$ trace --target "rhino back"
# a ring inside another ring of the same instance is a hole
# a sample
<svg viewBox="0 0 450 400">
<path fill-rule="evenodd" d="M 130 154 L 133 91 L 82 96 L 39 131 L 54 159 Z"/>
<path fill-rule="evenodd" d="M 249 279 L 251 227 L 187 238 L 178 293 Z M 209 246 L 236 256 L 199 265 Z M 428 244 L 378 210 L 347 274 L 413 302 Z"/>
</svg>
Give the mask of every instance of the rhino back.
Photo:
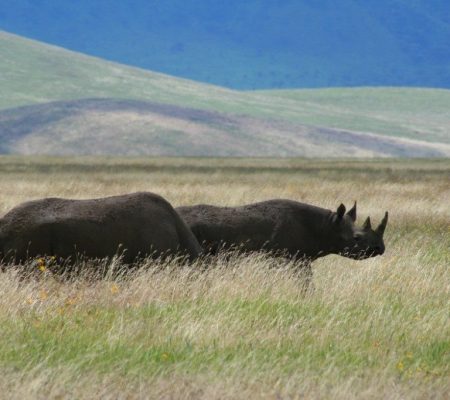
<svg viewBox="0 0 450 400">
<path fill-rule="evenodd" d="M 199 205 L 187 207 L 180 207 L 176 209 L 185 220 L 199 240 L 216 249 L 219 245 L 225 245 L 242 247 L 246 250 L 289 250 L 296 251 L 299 236 L 305 236 L 305 227 L 302 222 L 305 218 L 303 214 L 308 213 L 305 207 L 299 209 L 298 203 L 287 200 L 272 200 L 238 207 L 219 207 L 208 205 Z"/>
</svg>

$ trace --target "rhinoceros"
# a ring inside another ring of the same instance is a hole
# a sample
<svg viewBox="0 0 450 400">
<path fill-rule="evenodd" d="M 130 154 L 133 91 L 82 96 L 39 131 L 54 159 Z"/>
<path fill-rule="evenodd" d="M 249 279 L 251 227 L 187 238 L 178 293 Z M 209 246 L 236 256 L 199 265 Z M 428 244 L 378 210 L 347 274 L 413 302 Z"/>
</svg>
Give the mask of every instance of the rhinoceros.
<svg viewBox="0 0 450 400">
<path fill-rule="evenodd" d="M 171 205 L 161 196 L 146 192 L 129 194 L 88 200 L 74 200 L 58 198 L 48 198 L 26 202 L 14 208 L 0 219 L 0 251 L 2 258 L 20 263 L 30 258 L 41 256 L 55 256 L 62 259 L 73 259 L 79 255 L 89 258 L 108 258 L 120 253 L 125 263 L 132 263 L 141 257 L 182 254 L 187 256 L 192 260 L 199 256 L 202 248 L 193 234 Z"/>
<path fill-rule="evenodd" d="M 220 249 L 231 247 L 246 251 L 256 251 L 263 250 L 276 253 L 281 252 L 290 257 L 302 260 L 303 273 L 309 281 L 311 277 L 311 261 L 329 254 L 337 254 L 359 260 L 383 254 L 385 250 L 383 235 L 388 219 L 387 211 L 381 223 L 374 231 L 369 216 L 361 228 L 355 227 L 356 215 L 356 203 L 346 214 L 346 207 L 342 204 L 334 211 L 290 200 L 276 199 L 237 207 L 220 207 L 202 204 L 175 208 L 186 222 L 206 251 L 213 254 Z"/>
</svg>

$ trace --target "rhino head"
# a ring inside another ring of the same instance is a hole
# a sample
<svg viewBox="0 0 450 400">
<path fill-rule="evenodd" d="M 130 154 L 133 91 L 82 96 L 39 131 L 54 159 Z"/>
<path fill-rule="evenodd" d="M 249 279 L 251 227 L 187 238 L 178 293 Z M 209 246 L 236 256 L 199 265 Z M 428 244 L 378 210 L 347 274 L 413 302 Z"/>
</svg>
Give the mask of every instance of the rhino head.
<svg viewBox="0 0 450 400">
<path fill-rule="evenodd" d="M 355 226 L 356 216 L 356 201 L 354 205 L 346 214 L 346 207 L 342 204 L 338 207 L 337 211 L 332 214 L 332 225 L 335 253 L 349 258 L 361 260 L 383 254 L 385 250 L 383 236 L 388 220 L 388 214 L 387 210 L 381 223 L 376 229 L 372 229 L 370 217 L 368 217 L 361 228 Z"/>
</svg>

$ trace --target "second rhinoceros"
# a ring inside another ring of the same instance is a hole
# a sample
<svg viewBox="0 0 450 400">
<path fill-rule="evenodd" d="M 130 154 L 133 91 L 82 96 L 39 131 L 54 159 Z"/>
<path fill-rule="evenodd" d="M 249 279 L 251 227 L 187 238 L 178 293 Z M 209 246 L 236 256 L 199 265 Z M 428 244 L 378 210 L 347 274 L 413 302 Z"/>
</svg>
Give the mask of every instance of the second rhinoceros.
<svg viewBox="0 0 450 400">
<path fill-rule="evenodd" d="M 223 248 L 235 248 L 245 251 L 259 251 L 280 252 L 293 258 L 304 260 L 303 269 L 309 277 L 311 269 L 311 261 L 330 254 L 337 254 L 359 260 L 383 254 L 385 250 L 383 236 L 388 219 L 388 211 L 377 229 L 372 229 L 369 216 L 361 227 L 356 227 L 356 204 L 347 212 L 343 203 L 334 211 L 290 200 L 275 199 L 237 207 L 220 207 L 203 204 L 176 208 L 206 251 L 213 254 Z"/>
</svg>

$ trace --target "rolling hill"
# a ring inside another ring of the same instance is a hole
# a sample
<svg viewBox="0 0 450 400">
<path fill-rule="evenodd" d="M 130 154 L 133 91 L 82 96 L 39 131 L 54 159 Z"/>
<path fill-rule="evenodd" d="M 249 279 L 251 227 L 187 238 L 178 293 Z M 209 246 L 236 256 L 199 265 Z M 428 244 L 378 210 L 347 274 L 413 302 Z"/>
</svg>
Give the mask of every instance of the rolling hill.
<svg viewBox="0 0 450 400">
<path fill-rule="evenodd" d="M 450 156 L 450 91 L 434 89 L 375 88 L 258 91 L 242 92 L 182 79 L 109 62 L 6 33 L 0 31 L 0 123 L 1 151 L 5 153 L 32 154 L 85 154 L 262 156 Z"/>
<path fill-rule="evenodd" d="M 96 99 L 84 99 L 68 101 L 60 101 L 0 111 L 0 148 L 4 153 L 25 154 L 86 155 L 175 156 L 267 156 L 346 157 L 402 156 L 423 157 L 450 156 L 450 145 L 441 145 L 378 135 L 304 125 L 288 121 L 222 113 L 218 112 L 136 100 Z"/>
</svg>

